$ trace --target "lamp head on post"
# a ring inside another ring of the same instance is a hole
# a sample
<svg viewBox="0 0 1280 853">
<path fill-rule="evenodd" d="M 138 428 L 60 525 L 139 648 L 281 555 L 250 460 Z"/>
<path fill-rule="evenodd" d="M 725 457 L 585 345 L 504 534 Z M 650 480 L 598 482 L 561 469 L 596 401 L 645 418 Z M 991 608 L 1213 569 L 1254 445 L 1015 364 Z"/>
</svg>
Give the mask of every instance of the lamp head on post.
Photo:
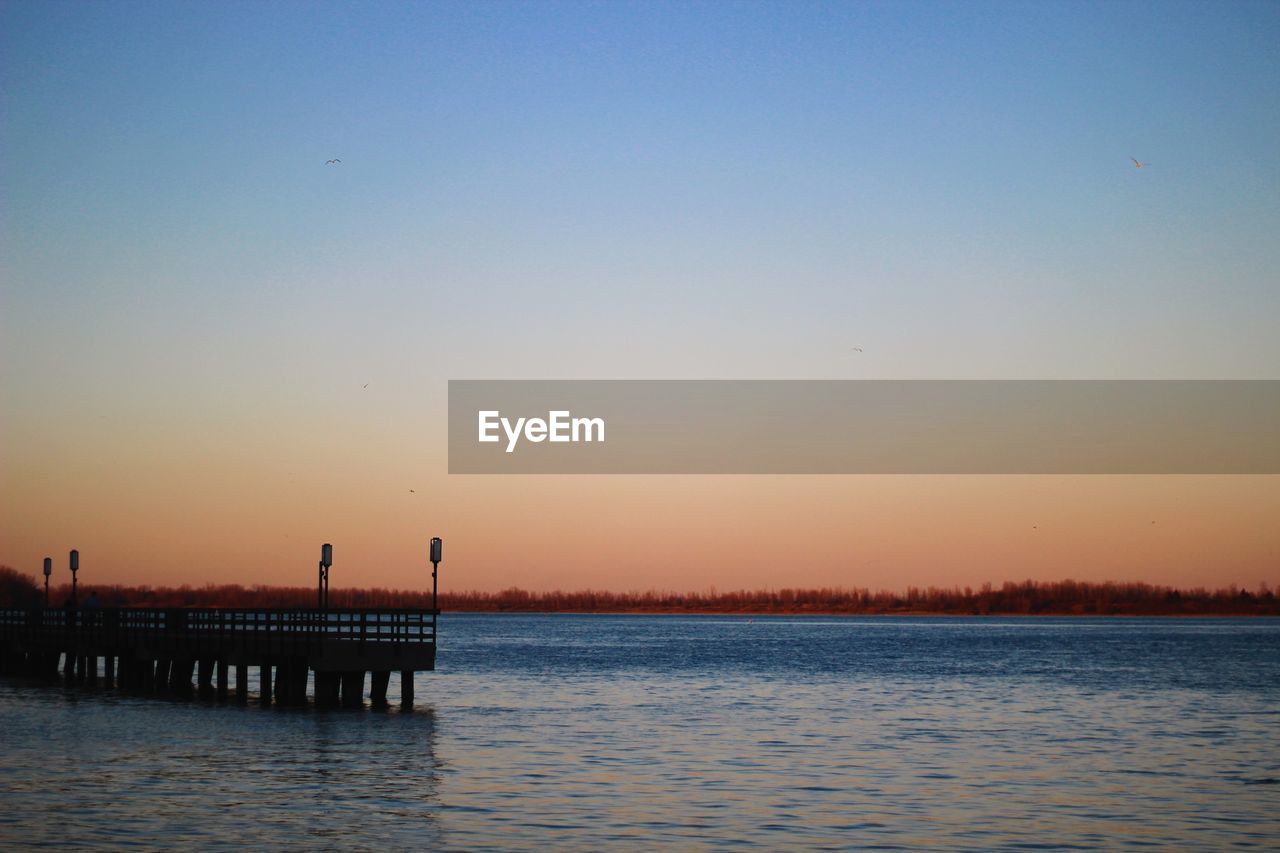
<svg viewBox="0 0 1280 853">
<path fill-rule="evenodd" d="M 52 573 L 52 557 L 45 557 L 43 563 L 43 574 L 46 579 L 50 577 Z"/>
<path fill-rule="evenodd" d="M 438 564 L 442 558 L 442 541 L 440 537 L 433 537 L 430 542 L 430 561 L 434 564 Z"/>
<path fill-rule="evenodd" d="M 332 544 L 326 543 L 322 545 L 318 573 L 318 607 L 322 610 L 326 610 L 328 606 L 329 571 L 332 564 Z"/>
<path fill-rule="evenodd" d="M 77 574 L 79 567 L 79 552 L 75 549 L 71 549 L 69 556 L 70 570 L 73 580 L 71 597 L 73 607 L 78 604 L 76 591 L 77 585 Z"/>
</svg>

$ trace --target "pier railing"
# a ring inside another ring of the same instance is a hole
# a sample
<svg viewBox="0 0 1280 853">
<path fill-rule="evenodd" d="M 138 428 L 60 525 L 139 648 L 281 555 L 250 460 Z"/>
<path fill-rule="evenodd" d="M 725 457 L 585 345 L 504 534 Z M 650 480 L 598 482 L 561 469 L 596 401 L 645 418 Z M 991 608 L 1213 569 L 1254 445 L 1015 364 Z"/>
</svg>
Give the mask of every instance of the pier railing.
<svg viewBox="0 0 1280 853">
<path fill-rule="evenodd" d="M 41 609 L 0 609 L 0 636 L 8 640 L 39 643 L 62 638 L 81 644 L 112 648 L 153 643 L 234 646 L 243 649 L 296 649 L 334 642 L 388 650 L 403 646 L 435 645 L 435 611 L 428 609 L 377 608 L 324 610 L 301 608 L 267 609 L 180 608 L 119 608 L 63 609 L 45 608 Z"/>
</svg>

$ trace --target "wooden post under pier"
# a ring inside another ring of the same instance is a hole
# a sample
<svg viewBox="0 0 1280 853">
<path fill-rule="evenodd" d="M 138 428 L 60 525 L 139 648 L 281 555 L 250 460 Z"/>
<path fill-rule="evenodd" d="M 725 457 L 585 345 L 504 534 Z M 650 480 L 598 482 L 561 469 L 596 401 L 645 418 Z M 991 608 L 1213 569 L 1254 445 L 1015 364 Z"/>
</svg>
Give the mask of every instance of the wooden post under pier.
<svg viewBox="0 0 1280 853">
<path fill-rule="evenodd" d="M 169 689 L 179 695 L 190 695 L 192 688 L 192 680 L 196 664 L 194 660 L 188 659 L 172 661 L 169 685 Z"/>
<path fill-rule="evenodd" d="M 277 705 L 282 706 L 290 704 L 290 698 L 287 686 L 287 680 L 289 664 L 288 660 L 282 660 L 277 666 L 275 670 L 274 685 L 274 693 Z"/>
<path fill-rule="evenodd" d="M 309 667 L 305 658 L 295 658 L 292 665 L 290 686 L 294 704 L 301 706 L 307 705 L 307 687 L 309 679 Z"/>
<path fill-rule="evenodd" d="M 305 706 L 307 702 L 306 690 L 308 671 L 305 659 L 294 657 L 281 659 L 276 670 L 275 686 L 276 704 L 282 706 Z"/>
<path fill-rule="evenodd" d="M 362 707 L 364 699 L 363 693 L 365 674 L 363 670 L 344 672 L 340 674 L 341 684 L 341 706 L 347 708 L 355 708 Z"/>
<path fill-rule="evenodd" d="M 411 710 L 414 702 L 414 673 L 411 669 L 406 671 L 401 671 L 401 706 L 402 710 Z"/>
<path fill-rule="evenodd" d="M 263 707 L 271 705 L 272 691 L 272 662 L 269 660 L 263 660 L 259 666 L 259 702 Z"/>
<path fill-rule="evenodd" d="M 386 670 L 380 670 L 371 672 L 370 695 L 370 701 L 376 706 L 382 707 L 387 705 L 387 694 L 390 675 L 390 671 Z"/>
<path fill-rule="evenodd" d="M 315 702 L 317 707 L 334 708 L 340 706 L 340 673 L 329 671 L 316 671 L 315 676 Z"/>
<path fill-rule="evenodd" d="M 202 698 L 211 698 L 213 692 L 212 683 L 214 663 L 212 659 L 201 657 L 198 662 L 197 687 L 198 695 Z"/>
<path fill-rule="evenodd" d="M 157 660 L 155 663 L 151 688 L 158 691 L 167 690 L 170 678 L 171 662 L 168 660 Z"/>
</svg>

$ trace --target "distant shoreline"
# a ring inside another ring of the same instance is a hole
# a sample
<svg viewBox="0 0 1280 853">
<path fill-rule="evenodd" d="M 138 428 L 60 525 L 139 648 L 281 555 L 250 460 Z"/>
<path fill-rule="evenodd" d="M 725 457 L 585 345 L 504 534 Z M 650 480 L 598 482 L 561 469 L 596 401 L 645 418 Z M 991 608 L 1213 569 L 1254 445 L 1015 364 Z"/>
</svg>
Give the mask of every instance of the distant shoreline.
<svg viewBox="0 0 1280 853">
<path fill-rule="evenodd" d="M 1069 617 L 1112 616 L 1280 616 L 1280 598 L 1264 583 L 1253 592 L 1233 585 L 1219 590 L 1171 588 L 1138 582 L 1027 581 L 976 587 L 908 587 L 902 591 L 871 590 L 864 588 L 791 588 L 703 592 L 564 590 L 530 591 L 514 587 L 496 592 L 442 590 L 434 602 L 430 590 L 332 588 L 328 600 L 337 608 L 438 608 L 443 612 L 495 612 L 665 615 L 768 616 L 1046 616 Z M 225 584 L 201 586 L 157 587 L 79 583 L 78 592 L 81 602 L 93 592 L 101 606 L 151 608 L 315 608 L 318 594 L 312 587 Z M 40 607 L 46 602 L 44 592 L 32 577 L 0 565 L 0 607 Z M 69 584 L 50 588 L 49 602 L 60 607 L 71 597 Z"/>
<path fill-rule="evenodd" d="M 607 615 L 630 616 L 693 616 L 754 618 L 819 616 L 823 617 L 864 618 L 902 617 L 915 618 L 958 618 L 1083 619 L 1174 618 L 1192 619 L 1201 618 L 1227 619 L 1232 618 L 1279 618 L 1280 613 L 1163 613 L 1159 612 L 1088 614 L 1045 612 L 1041 613 L 994 612 L 984 613 L 909 611 L 865 612 L 830 611 L 750 612 L 743 611 L 671 610 L 459 610 L 441 609 L 441 615 Z"/>
</svg>

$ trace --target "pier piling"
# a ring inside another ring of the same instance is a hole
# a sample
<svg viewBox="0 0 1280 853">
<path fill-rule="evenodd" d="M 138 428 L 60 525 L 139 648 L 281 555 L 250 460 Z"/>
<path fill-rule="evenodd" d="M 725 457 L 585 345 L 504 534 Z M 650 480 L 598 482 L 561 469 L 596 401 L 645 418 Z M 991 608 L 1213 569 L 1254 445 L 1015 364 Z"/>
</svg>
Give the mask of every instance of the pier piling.
<svg viewBox="0 0 1280 853">
<path fill-rule="evenodd" d="M 170 680 L 171 661 L 167 660 L 157 660 L 154 667 L 153 676 L 152 689 L 159 691 L 167 690 Z"/>
<path fill-rule="evenodd" d="M 316 671 L 315 676 L 315 699 L 317 707 L 336 708 L 340 703 L 340 678 L 338 673 L 330 671 Z"/>
<path fill-rule="evenodd" d="M 363 694 L 365 673 L 362 669 L 358 671 L 350 671 L 341 673 L 341 706 L 347 708 L 362 707 L 364 698 Z"/>
<path fill-rule="evenodd" d="M 414 701 L 414 672 L 410 670 L 401 671 L 401 705 L 403 709 L 411 709 Z"/>
<path fill-rule="evenodd" d="M 377 706 L 385 706 L 387 703 L 387 694 L 390 675 L 390 671 L 384 670 L 371 672 L 370 695 L 370 699 L 373 704 Z"/>
<path fill-rule="evenodd" d="M 267 706 L 271 704 L 272 694 L 272 663 L 268 660 L 261 663 L 259 669 L 259 701 L 262 706 Z"/>
<path fill-rule="evenodd" d="M 192 687 L 192 679 L 195 667 L 195 661 L 188 659 L 172 661 L 171 668 L 169 689 L 179 695 L 190 695 Z"/>
<path fill-rule="evenodd" d="M 207 658 L 201 658 L 198 662 L 197 687 L 198 695 L 202 698 L 206 699 L 211 697 L 213 693 L 212 682 L 213 676 L 214 660 Z"/>
</svg>

